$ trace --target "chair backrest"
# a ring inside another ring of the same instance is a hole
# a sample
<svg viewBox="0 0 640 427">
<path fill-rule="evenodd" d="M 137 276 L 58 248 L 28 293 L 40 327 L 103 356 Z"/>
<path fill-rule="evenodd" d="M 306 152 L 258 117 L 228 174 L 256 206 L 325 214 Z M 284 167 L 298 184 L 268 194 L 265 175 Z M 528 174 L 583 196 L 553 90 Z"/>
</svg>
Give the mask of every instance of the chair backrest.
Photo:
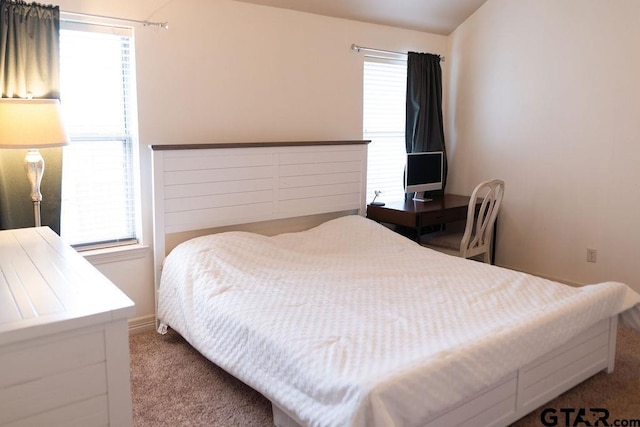
<svg viewBox="0 0 640 427">
<path fill-rule="evenodd" d="M 491 245 L 494 226 L 503 197 L 504 193 L 504 182 L 500 180 L 493 180 L 480 183 L 474 190 L 471 196 L 468 209 L 467 220 L 463 237 L 461 241 L 460 254 L 462 257 L 469 258 L 480 254 L 485 253 L 485 259 L 490 260 Z M 479 199 L 483 199 L 480 207 L 476 208 Z"/>
</svg>

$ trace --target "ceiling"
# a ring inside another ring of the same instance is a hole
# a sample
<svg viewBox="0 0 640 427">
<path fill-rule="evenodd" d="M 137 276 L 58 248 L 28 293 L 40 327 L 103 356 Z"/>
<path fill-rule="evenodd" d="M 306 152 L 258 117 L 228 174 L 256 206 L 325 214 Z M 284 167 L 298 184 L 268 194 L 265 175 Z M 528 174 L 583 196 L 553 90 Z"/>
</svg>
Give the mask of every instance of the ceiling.
<svg viewBox="0 0 640 427">
<path fill-rule="evenodd" d="M 448 35 L 488 0 L 235 0 L 243 2 L 294 10 L 321 15 L 392 26 L 437 34 Z"/>
</svg>

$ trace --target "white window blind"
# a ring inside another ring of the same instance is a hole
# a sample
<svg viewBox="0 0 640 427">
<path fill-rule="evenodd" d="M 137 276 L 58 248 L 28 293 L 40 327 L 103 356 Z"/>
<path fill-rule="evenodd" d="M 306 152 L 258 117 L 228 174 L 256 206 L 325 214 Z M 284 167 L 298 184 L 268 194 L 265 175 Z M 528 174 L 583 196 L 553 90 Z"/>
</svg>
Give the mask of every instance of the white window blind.
<svg viewBox="0 0 640 427">
<path fill-rule="evenodd" d="M 133 60 L 132 55 L 133 43 L 132 30 L 125 28 L 73 23 L 63 23 L 60 36 L 61 64 L 61 101 L 65 123 L 72 142 L 63 149 L 63 164 L 61 223 L 61 236 L 69 243 L 75 246 L 90 246 L 129 243 L 136 240 L 136 202 L 134 180 L 133 145 L 134 121 Z"/>
<path fill-rule="evenodd" d="M 403 181 L 406 158 L 405 140 L 406 92 L 406 62 L 377 60 L 366 58 L 364 64 L 363 110 L 364 138 L 372 141 L 369 145 L 368 158 L 367 191 L 367 201 L 372 202 L 375 190 L 383 192 L 377 199 L 383 201 L 404 199 L 404 185 Z"/>
</svg>

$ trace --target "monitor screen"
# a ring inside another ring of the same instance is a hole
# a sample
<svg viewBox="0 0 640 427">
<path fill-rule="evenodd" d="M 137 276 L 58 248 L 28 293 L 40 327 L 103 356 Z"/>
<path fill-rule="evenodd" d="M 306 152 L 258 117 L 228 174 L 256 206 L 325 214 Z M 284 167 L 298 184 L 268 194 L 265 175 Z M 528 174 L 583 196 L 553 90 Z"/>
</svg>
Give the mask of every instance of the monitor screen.
<svg viewBox="0 0 640 427">
<path fill-rule="evenodd" d="M 409 193 L 418 192 L 443 190 L 443 152 L 438 152 L 420 152 L 407 154 L 407 162 L 405 176 L 405 192 Z"/>
</svg>

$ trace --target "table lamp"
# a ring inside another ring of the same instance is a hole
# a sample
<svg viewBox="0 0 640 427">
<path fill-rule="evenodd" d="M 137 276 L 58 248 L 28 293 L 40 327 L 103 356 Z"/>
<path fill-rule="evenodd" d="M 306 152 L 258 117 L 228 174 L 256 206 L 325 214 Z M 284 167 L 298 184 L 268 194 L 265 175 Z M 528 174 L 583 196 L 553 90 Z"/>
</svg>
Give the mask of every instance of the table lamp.
<svg viewBox="0 0 640 427">
<path fill-rule="evenodd" d="M 44 161 L 37 148 L 60 147 L 69 143 L 69 139 L 63 125 L 60 108 L 60 102 L 56 99 L 19 99 L 1 98 L 0 103 L 0 148 L 11 149 L 27 148 L 28 150 L 24 160 L 25 170 L 31 185 L 31 198 L 33 203 L 35 226 L 41 226 L 40 211 L 40 204 L 42 200 L 42 195 L 40 191 L 40 185 L 44 171 Z"/>
</svg>

